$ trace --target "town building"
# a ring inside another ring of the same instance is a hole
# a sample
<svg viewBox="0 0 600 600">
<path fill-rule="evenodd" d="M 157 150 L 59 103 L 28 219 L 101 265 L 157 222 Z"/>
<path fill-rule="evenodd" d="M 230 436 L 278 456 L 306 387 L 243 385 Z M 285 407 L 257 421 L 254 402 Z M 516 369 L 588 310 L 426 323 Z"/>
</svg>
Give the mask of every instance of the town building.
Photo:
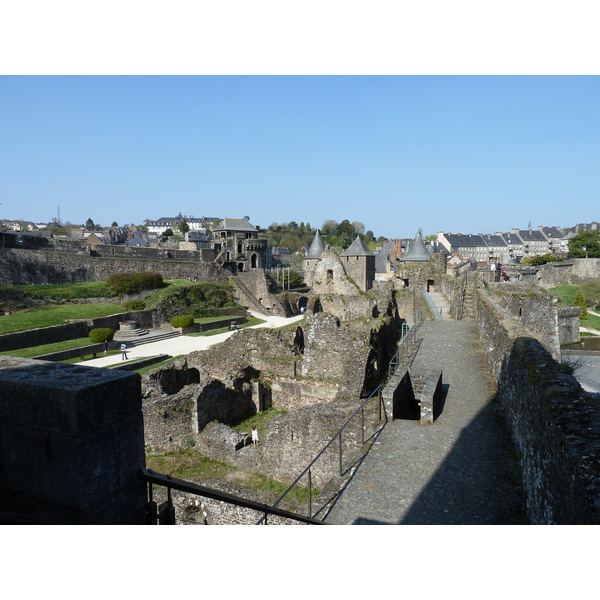
<svg viewBox="0 0 600 600">
<path fill-rule="evenodd" d="M 180 213 L 174 217 L 162 217 L 157 220 L 152 220 L 146 219 L 143 224 L 147 231 L 159 235 L 163 235 L 166 230 L 170 229 L 174 232 L 179 231 L 180 223 L 185 220 L 187 222 L 190 231 L 205 232 L 207 228 L 213 229 L 215 221 L 220 222 L 220 218 L 207 218 L 205 217 L 197 218 L 189 216 L 184 216 Z"/>
<path fill-rule="evenodd" d="M 234 274 L 240 272 L 251 270 L 266 268 L 266 256 L 268 244 L 266 238 L 259 238 L 259 231 L 246 219 L 238 219 L 224 218 L 221 223 L 213 228 L 214 239 L 213 246 L 217 254 L 216 261 Z"/>
</svg>

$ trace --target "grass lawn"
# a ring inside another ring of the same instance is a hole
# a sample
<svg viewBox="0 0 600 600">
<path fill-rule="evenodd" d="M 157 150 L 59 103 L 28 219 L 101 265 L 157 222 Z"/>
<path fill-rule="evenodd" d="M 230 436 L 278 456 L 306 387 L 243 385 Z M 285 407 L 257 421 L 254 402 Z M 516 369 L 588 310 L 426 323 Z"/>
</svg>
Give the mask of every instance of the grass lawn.
<svg viewBox="0 0 600 600">
<path fill-rule="evenodd" d="M 205 456 L 193 448 L 194 441 L 190 440 L 188 449 L 177 452 L 171 452 L 163 454 L 148 452 L 146 457 L 147 467 L 157 472 L 186 480 L 193 479 L 197 480 L 213 478 L 236 483 L 255 489 L 267 492 L 273 500 L 277 499 L 288 489 L 288 485 L 261 475 L 241 471 L 225 463 L 213 460 Z M 269 420 L 287 412 L 271 408 L 264 412 L 257 414 L 234 426 L 236 430 L 250 433 L 253 425 L 257 426 L 260 435 Z M 307 500 L 307 489 L 303 487 L 296 487 L 286 498 L 286 502 L 306 504 Z M 313 495 L 318 497 L 318 491 L 313 489 Z"/>
<path fill-rule="evenodd" d="M 16 289 L 24 291 L 30 296 L 36 298 L 61 299 L 96 298 L 109 297 L 114 297 L 118 295 L 117 293 L 106 286 L 106 282 L 80 282 L 82 283 L 58 284 L 0 286 L 0 294 L 5 290 L 14 290 Z"/>
<path fill-rule="evenodd" d="M 72 305 L 46 306 L 32 308 L 22 312 L 0 316 L 0 335 L 15 332 L 42 327 L 64 324 L 69 319 L 85 319 L 106 316 L 123 312 L 123 308 L 117 304 L 74 304 Z"/>
<path fill-rule="evenodd" d="M 212 478 L 235 483 L 268 493 L 271 502 L 276 500 L 288 489 L 288 485 L 264 476 L 239 470 L 225 463 L 208 458 L 192 447 L 189 449 L 161 454 L 147 453 L 146 458 L 146 466 L 153 471 L 180 479 L 187 480 L 200 480 Z M 297 487 L 286 498 L 287 502 L 305 505 L 307 501 L 307 488 Z M 313 489 L 313 494 L 317 495 L 318 491 Z M 194 443 L 191 439 L 190 445 Z"/>
<path fill-rule="evenodd" d="M 579 285 L 565 285 L 561 286 L 557 286 L 550 289 L 547 291 L 557 296 L 560 304 L 563 306 L 571 306 L 575 300 L 576 294 L 579 289 Z"/>
<path fill-rule="evenodd" d="M 592 328 L 600 331 L 600 317 L 595 315 L 591 315 L 588 311 L 586 319 L 580 319 L 580 326 L 585 327 Z"/>
<path fill-rule="evenodd" d="M 0 355 L 8 355 L 18 357 L 29 358 L 51 353 L 63 351 L 90 345 L 92 344 L 89 337 L 85 337 L 49 344 L 33 347 L 1 352 Z"/>
<path fill-rule="evenodd" d="M 564 285 L 551 288 L 547 291 L 554 294 L 558 297 L 560 305 L 565 306 L 572 306 L 580 286 L 578 285 Z M 587 319 L 580 319 L 580 326 L 600 330 L 600 317 L 590 314 L 588 308 Z"/>
</svg>

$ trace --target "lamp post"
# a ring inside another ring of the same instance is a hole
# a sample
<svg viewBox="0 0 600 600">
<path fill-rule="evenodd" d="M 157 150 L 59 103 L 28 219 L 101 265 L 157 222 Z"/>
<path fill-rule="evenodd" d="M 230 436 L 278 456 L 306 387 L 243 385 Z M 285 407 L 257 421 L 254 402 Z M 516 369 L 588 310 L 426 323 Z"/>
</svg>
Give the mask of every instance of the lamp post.
<svg viewBox="0 0 600 600">
<path fill-rule="evenodd" d="M 585 253 L 585 257 L 587 260 L 588 256 L 587 248 L 586 246 L 582 246 L 582 249 Z"/>
</svg>

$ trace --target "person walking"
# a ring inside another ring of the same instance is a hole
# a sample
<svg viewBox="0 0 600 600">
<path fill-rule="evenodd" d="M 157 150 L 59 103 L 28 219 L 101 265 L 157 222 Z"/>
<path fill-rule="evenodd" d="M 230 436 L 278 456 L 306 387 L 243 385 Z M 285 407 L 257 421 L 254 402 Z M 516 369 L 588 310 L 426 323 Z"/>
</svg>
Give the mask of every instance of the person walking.
<svg viewBox="0 0 600 600">
<path fill-rule="evenodd" d="M 127 360 L 127 352 L 126 344 L 122 342 L 121 349 L 122 360 Z"/>
<path fill-rule="evenodd" d="M 106 339 L 103 344 L 104 355 L 105 353 L 106 355 L 109 347 L 108 341 Z"/>
<path fill-rule="evenodd" d="M 254 446 L 258 446 L 259 442 L 259 438 L 257 428 L 255 424 L 252 428 L 252 441 Z"/>
</svg>

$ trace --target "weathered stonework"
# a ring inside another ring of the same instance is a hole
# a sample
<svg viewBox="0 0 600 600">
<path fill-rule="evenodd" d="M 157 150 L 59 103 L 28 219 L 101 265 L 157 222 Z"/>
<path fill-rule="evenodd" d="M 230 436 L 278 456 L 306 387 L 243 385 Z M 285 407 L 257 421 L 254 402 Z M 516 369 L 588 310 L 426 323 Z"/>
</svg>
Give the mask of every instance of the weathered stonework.
<svg viewBox="0 0 600 600">
<path fill-rule="evenodd" d="M 61 524 L 140 524 L 144 522 L 145 486 L 140 477 L 141 469 L 145 467 L 144 440 L 139 375 L 75 365 L 68 365 L 10 357 L 0 357 L 0 480 L 0 514 L 9 512 L 45 522 Z"/>
<path fill-rule="evenodd" d="M 182 252 L 183 256 L 179 259 L 165 258 L 159 254 L 153 257 L 137 256 L 132 251 L 125 257 L 109 256 L 92 256 L 88 253 L 77 254 L 58 250 L 24 250 L 0 249 L 0 283 L 10 285 L 54 283 L 71 283 L 91 281 L 106 281 L 111 274 L 133 272 L 159 272 L 165 279 L 196 278 L 200 280 L 218 283 L 227 283 L 230 274 L 219 266 L 209 263 L 203 263 L 199 254 L 195 259 L 194 253 Z"/>
<path fill-rule="evenodd" d="M 307 459 L 316 455 L 357 407 L 363 394 L 375 388 L 395 350 L 398 334 L 394 319 L 389 318 L 367 319 L 362 322 L 341 323 L 333 316 L 321 313 L 310 318 L 304 334 L 304 355 L 294 344 L 298 331 L 277 331 L 265 329 L 240 331 L 220 345 L 203 352 L 192 353 L 168 369 L 199 373 L 199 383 L 178 388 L 160 386 L 160 370 L 143 377 L 145 425 L 148 431 L 145 442 L 156 451 L 188 447 L 192 438 L 196 448 L 209 457 L 289 483 L 305 466 Z M 269 420 L 265 431 L 261 431 L 261 444 L 258 448 L 232 443 L 224 424 L 238 422 L 260 410 L 267 405 L 288 412 Z M 322 485 L 330 479 L 337 463 L 333 452 L 331 459 L 325 460 L 314 476 Z M 169 407 L 171 397 L 175 402 L 172 406 L 181 406 L 184 398 L 193 400 L 195 404 L 190 415 L 175 414 Z M 357 439 L 351 428 L 343 445 L 354 448 Z M 167 427 L 159 412 L 161 408 L 173 422 Z"/>
</svg>

